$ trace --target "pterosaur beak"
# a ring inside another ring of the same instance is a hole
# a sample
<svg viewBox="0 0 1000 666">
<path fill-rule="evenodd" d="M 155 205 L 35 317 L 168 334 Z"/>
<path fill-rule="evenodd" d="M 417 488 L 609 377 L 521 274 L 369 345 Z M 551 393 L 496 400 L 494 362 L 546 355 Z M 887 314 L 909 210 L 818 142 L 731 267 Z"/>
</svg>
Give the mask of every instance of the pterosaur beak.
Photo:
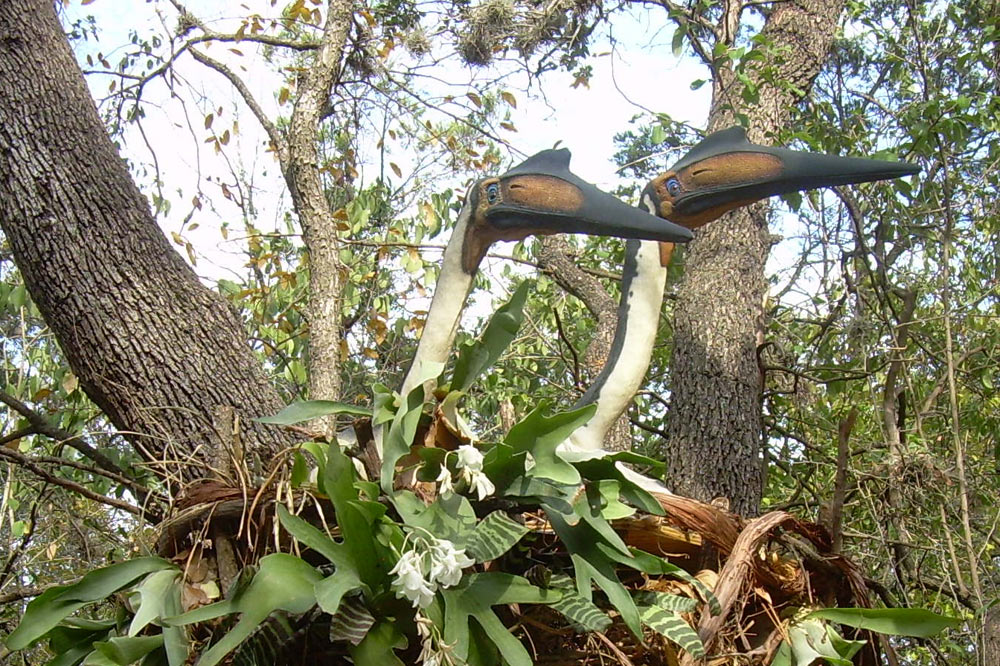
<svg viewBox="0 0 1000 666">
<path fill-rule="evenodd" d="M 733 209 L 770 196 L 822 187 L 890 179 L 918 173 L 918 167 L 905 163 L 811 153 L 751 144 L 742 128 L 735 127 L 711 134 L 698 144 L 666 173 L 653 180 L 647 187 L 646 194 L 651 196 L 661 216 L 692 228 L 700 226 Z"/>
<path fill-rule="evenodd" d="M 693 237 L 690 230 L 629 205 L 580 178 L 569 170 L 570 151 L 566 149 L 542 151 L 495 179 L 480 181 L 478 206 L 485 218 L 503 240 L 506 236 L 523 237 L 528 234 L 576 233 L 685 243 Z"/>
</svg>

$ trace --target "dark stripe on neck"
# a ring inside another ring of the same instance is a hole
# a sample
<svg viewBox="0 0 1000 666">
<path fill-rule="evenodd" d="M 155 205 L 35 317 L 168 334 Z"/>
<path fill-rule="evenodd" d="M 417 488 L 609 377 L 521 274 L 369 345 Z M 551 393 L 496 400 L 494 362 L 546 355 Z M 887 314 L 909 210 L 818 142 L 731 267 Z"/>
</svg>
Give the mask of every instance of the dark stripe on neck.
<svg viewBox="0 0 1000 666">
<path fill-rule="evenodd" d="M 628 330 L 629 319 L 628 315 L 633 281 L 638 273 L 638 252 L 641 246 L 641 241 L 636 239 L 629 239 L 626 243 L 625 259 L 622 282 L 621 295 L 617 316 L 618 320 L 609 355 L 604 367 L 594 382 L 572 408 L 576 409 L 597 402 L 604 387 L 609 377 L 621 359 L 623 352 Z"/>
</svg>

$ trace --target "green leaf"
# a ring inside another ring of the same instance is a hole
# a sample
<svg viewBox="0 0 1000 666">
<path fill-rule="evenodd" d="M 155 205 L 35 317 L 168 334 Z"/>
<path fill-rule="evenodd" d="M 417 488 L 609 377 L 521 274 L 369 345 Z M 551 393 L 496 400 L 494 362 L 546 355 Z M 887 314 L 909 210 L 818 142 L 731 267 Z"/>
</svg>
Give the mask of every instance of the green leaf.
<svg viewBox="0 0 1000 666">
<path fill-rule="evenodd" d="M 358 416 L 371 416 L 372 410 L 344 403 L 326 400 L 312 400 L 292 403 L 273 416 L 256 418 L 258 422 L 277 425 L 291 425 L 333 414 L 348 414 Z"/>
<path fill-rule="evenodd" d="M 478 340 L 461 347 L 451 382 L 451 391 L 466 391 L 482 372 L 496 362 L 516 336 L 523 320 L 523 308 L 530 285 L 529 281 L 522 281 L 518 286 L 509 300 L 497 309 Z"/>
<path fill-rule="evenodd" d="M 90 652 L 81 663 L 81 666 L 118 666 L 115 661 L 108 657 L 100 651 L 95 650 Z"/>
<path fill-rule="evenodd" d="M 338 612 L 343 598 L 346 594 L 364 588 L 363 584 L 355 571 L 338 569 L 335 573 L 318 582 L 315 587 L 315 593 L 317 602 L 324 612 L 332 615 Z"/>
<path fill-rule="evenodd" d="M 7 637 L 6 644 L 10 651 L 24 649 L 39 639 L 66 617 L 88 604 L 105 599 L 112 594 L 132 584 L 138 579 L 150 573 L 166 569 L 176 569 L 175 565 L 161 558 L 145 557 L 114 564 L 91 572 L 74 584 L 50 588 L 28 604 L 22 620 L 11 634 Z"/>
<path fill-rule="evenodd" d="M 395 655 L 394 648 L 404 648 L 407 642 L 404 636 L 394 627 L 392 622 L 384 621 L 369 630 L 359 645 L 350 647 L 350 652 L 355 666 L 404 666 L 403 662 Z"/>
<path fill-rule="evenodd" d="M 136 591 L 139 601 L 137 609 L 128 630 L 128 636 L 137 636 L 142 629 L 161 618 L 175 615 L 180 612 L 180 571 L 176 570 L 166 569 L 149 574 L 137 587 Z"/>
<path fill-rule="evenodd" d="M 607 544 L 614 548 L 624 557 L 630 558 L 631 554 L 627 545 L 602 515 L 603 510 L 602 497 L 599 491 L 589 484 L 585 493 L 578 495 L 574 504 L 575 513 L 583 519 L 603 540 Z"/>
<path fill-rule="evenodd" d="M 629 452 L 619 452 L 600 458 L 594 458 L 573 463 L 584 477 L 592 481 L 605 480 L 617 480 L 620 485 L 621 497 L 630 504 L 648 513 L 656 515 L 663 515 L 664 511 L 659 502 L 647 491 L 626 475 L 619 463 L 624 463 L 646 465 L 651 462 L 654 468 L 662 468 L 664 463 L 659 463 L 643 456 Z"/>
<path fill-rule="evenodd" d="M 532 659 L 520 641 L 511 634 L 490 608 L 494 605 L 516 603 L 551 603 L 563 597 L 560 591 L 535 587 L 522 577 L 501 573 L 481 573 L 466 576 L 459 585 L 441 592 L 445 603 L 444 642 L 453 646 L 455 656 L 463 662 L 468 658 L 470 647 L 470 637 L 469 622 L 473 617 L 497 647 L 508 666 L 532 666 Z"/>
<path fill-rule="evenodd" d="M 55 627 L 46 634 L 50 651 L 57 656 L 49 661 L 45 666 L 76 666 L 84 658 L 93 651 L 93 643 L 108 639 L 117 625 L 117 620 L 108 620 L 96 621 L 79 618 L 67 618 L 63 623 Z"/>
<path fill-rule="evenodd" d="M 472 507 L 467 498 L 457 494 L 438 496 L 432 504 L 426 505 L 410 491 L 404 491 L 396 493 L 391 500 L 402 518 L 405 525 L 422 529 L 436 538 L 452 541 L 459 548 L 468 548 L 473 540 L 478 521 Z"/>
<path fill-rule="evenodd" d="M 128 637 L 115 637 L 103 642 L 94 643 L 94 649 L 117 666 L 128 666 L 138 661 L 151 652 L 163 646 L 164 638 L 161 634 L 152 636 Z"/>
<path fill-rule="evenodd" d="M 297 557 L 283 553 L 275 553 L 260 559 L 258 571 L 249 585 L 232 599 L 202 607 L 163 621 L 173 627 L 204 621 L 239 612 L 240 618 L 235 626 L 201 656 L 197 666 L 214 666 L 248 637 L 271 613 L 280 610 L 293 614 L 305 613 L 316 604 L 315 586 L 323 577 L 316 569 Z"/>
<path fill-rule="evenodd" d="M 151 623 L 162 625 L 161 618 L 174 616 L 182 612 L 180 571 L 166 569 L 149 574 L 136 589 L 139 600 L 139 604 L 128 630 L 128 635 L 132 637 L 138 636 L 139 632 Z M 168 663 L 172 666 L 180 666 L 187 661 L 190 649 L 185 629 L 178 627 L 167 627 L 163 628 L 162 636 Z"/>
<path fill-rule="evenodd" d="M 619 580 L 615 568 L 615 561 L 628 560 L 614 549 L 603 544 L 603 540 L 586 521 L 581 521 L 575 525 L 571 525 L 562 514 L 552 510 L 543 502 L 550 523 L 570 554 L 576 575 L 577 591 L 585 599 L 590 600 L 592 595 L 591 586 L 592 581 L 597 583 L 620 614 L 623 620 L 636 637 L 642 637 L 639 613 L 629 593 Z"/>
<path fill-rule="evenodd" d="M 633 595 L 637 603 L 648 606 L 655 606 L 666 611 L 685 612 L 692 612 L 696 610 L 698 606 L 698 600 L 688 597 L 660 592 L 651 590 L 643 590 L 637 592 Z"/>
<path fill-rule="evenodd" d="M 674 32 L 672 39 L 672 52 L 675 57 L 680 57 L 683 50 L 685 32 L 683 28 L 679 26 Z"/>
<path fill-rule="evenodd" d="M 476 525 L 468 545 L 469 554 L 473 556 L 477 562 L 483 562 L 499 558 L 511 548 L 529 531 L 527 527 L 515 521 L 502 511 L 494 511 Z"/>
<path fill-rule="evenodd" d="M 355 469 L 353 464 L 336 443 L 330 443 L 327 453 L 327 462 L 324 472 L 324 488 L 334 506 L 337 522 L 343 537 L 343 544 L 350 554 L 350 569 L 356 573 L 360 579 L 370 586 L 375 586 L 382 577 L 378 567 L 379 558 L 376 552 L 373 524 L 377 518 L 366 515 L 355 485 Z"/>
<path fill-rule="evenodd" d="M 551 607 L 561 613 L 574 624 L 575 629 L 579 633 L 595 631 L 604 631 L 612 623 L 612 619 L 591 601 L 585 598 L 578 593 L 571 578 L 564 575 L 553 575 L 549 587 L 563 591 L 563 597 L 551 604 Z"/>
<path fill-rule="evenodd" d="M 524 474 L 525 468 L 526 453 L 522 452 L 515 456 L 511 447 L 501 442 L 484 451 L 484 458 L 483 471 L 495 485 L 499 493 L 505 489 L 517 478 Z"/>
<path fill-rule="evenodd" d="M 713 616 L 722 613 L 719 600 L 706 585 L 683 569 L 668 562 L 664 559 L 635 548 L 629 548 L 633 559 L 623 563 L 633 567 L 644 573 L 658 576 L 669 575 L 687 582 L 695 588 L 709 606 L 710 611 Z"/>
<path fill-rule="evenodd" d="M 558 483 L 569 484 L 578 484 L 581 478 L 577 469 L 556 454 L 556 449 L 574 430 L 588 421 L 596 409 L 596 404 L 592 404 L 577 410 L 545 416 L 549 402 L 542 400 L 537 408 L 530 413 L 508 433 L 504 443 L 512 448 L 514 454 L 525 452 L 530 453 L 534 459 L 536 465 L 526 474 L 530 476 L 550 479 Z"/>
<path fill-rule="evenodd" d="M 383 441 L 383 457 L 380 475 L 380 484 L 383 491 L 387 494 L 392 494 L 395 474 L 395 466 L 399 459 L 408 454 L 415 437 L 418 424 L 422 413 L 424 398 L 424 388 L 421 382 L 409 393 L 404 402 L 395 413 Z M 428 363 L 427 366 L 436 366 L 439 374 L 443 364 L 437 363 Z M 434 371 L 427 369 L 428 374 Z"/>
<path fill-rule="evenodd" d="M 661 125 L 654 125 L 651 132 L 651 136 L 650 140 L 653 145 L 658 145 L 664 142 L 666 138 L 666 135 L 664 129 Z"/>
<path fill-rule="evenodd" d="M 309 466 L 301 452 L 295 451 L 293 454 L 293 463 L 290 478 L 290 482 L 293 488 L 297 488 L 301 487 L 309 477 Z"/>
<path fill-rule="evenodd" d="M 949 628 L 955 628 L 961 624 L 961 619 L 943 616 L 924 609 L 912 608 L 882 608 L 878 609 L 862 608 L 828 608 L 811 612 L 807 617 L 824 619 L 857 628 L 879 633 L 926 638 L 933 636 Z"/>
<path fill-rule="evenodd" d="M 320 491 L 326 494 L 323 485 L 323 479 L 325 475 L 326 457 L 326 452 L 329 446 L 316 442 L 303 442 L 299 448 L 311 454 L 316 461 L 318 470 L 317 477 L 317 484 Z"/>
<path fill-rule="evenodd" d="M 417 476 L 418 480 L 426 482 L 434 482 L 439 474 L 442 466 L 449 451 L 440 448 L 423 446 L 418 448 L 416 452 L 420 458 L 422 463 L 417 472 Z"/>
<path fill-rule="evenodd" d="M 656 606 L 645 606 L 640 608 L 640 613 L 643 624 L 649 627 L 675 643 L 696 658 L 700 658 L 705 655 L 704 646 L 698 635 L 687 622 L 674 612 L 665 610 Z"/>
<path fill-rule="evenodd" d="M 605 521 L 611 521 L 629 517 L 635 513 L 635 509 L 619 501 L 620 491 L 620 485 L 618 481 L 605 479 L 587 485 L 587 496 L 592 505 L 599 509 L 600 515 Z"/>
<path fill-rule="evenodd" d="M 795 666 L 792 661 L 793 657 L 790 643 L 786 640 L 780 644 L 770 666 Z"/>
<path fill-rule="evenodd" d="M 284 506 L 279 504 L 276 509 L 279 520 L 285 529 L 303 544 L 322 555 L 335 565 L 336 569 L 335 573 L 317 583 L 315 590 L 317 602 L 326 613 L 335 614 L 344 595 L 355 590 L 368 588 L 361 580 L 360 568 L 354 561 L 352 550 L 345 543 L 338 543 L 314 526 L 288 512 Z"/>
<path fill-rule="evenodd" d="M 841 654 L 832 641 L 826 625 L 817 618 L 810 618 L 797 623 L 789 627 L 788 634 L 792 657 L 792 663 L 797 666 L 801 664 L 809 665 L 820 659 L 822 663 L 834 666 L 852 666 L 851 658 L 863 642 L 839 640 L 840 647 L 846 647 L 849 654 Z"/>
<path fill-rule="evenodd" d="M 542 479 L 532 477 L 522 476 L 515 479 L 503 491 L 503 496 L 534 500 L 537 504 L 542 498 L 549 504 L 552 509 L 567 515 L 573 514 L 573 508 L 570 501 L 580 488 L 579 484 L 567 485 L 558 484 Z"/>
</svg>

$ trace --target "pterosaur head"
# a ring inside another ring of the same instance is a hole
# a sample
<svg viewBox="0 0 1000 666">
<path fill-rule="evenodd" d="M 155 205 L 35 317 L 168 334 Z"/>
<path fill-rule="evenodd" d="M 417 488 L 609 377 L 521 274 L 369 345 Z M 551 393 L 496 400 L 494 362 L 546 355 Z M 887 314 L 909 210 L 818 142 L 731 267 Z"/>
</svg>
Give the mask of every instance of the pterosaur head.
<svg viewBox="0 0 1000 666">
<path fill-rule="evenodd" d="M 570 151 L 566 149 L 541 151 L 498 177 L 483 179 L 473 185 L 464 204 L 471 213 L 466 233 L 462 264 L 468 272 L 474 270 L 491 243 L 500 240 L 520 240 L 528 236 L 561 233 L 576 233 L 685 243 L 693 237 L 688 229 L 629 205 L 580 178 L 569 170 Z"/>
<path fill-rule="evenodd" d="M 668 171 L 649 182 L 644 192 L 660 216 L 692 229 L 699 227 L 734 209 L 771 196 L 815 188 L 890 179 L 917 173 L 919 169 L 913 164 L 811 153 L 750 144 L 742 127 L 733 127 L 711 134 L 695 146 Z"/>
</svg>

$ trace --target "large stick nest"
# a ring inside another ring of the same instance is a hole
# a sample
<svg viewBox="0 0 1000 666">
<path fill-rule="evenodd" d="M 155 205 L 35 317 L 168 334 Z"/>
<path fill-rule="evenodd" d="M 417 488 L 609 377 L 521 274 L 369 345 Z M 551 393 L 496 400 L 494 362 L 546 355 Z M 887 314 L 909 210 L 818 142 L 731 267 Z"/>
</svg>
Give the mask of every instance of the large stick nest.
<svg viewBox="0 0 1000 666">
<path fill-rule="evenodd" d="M 628 545 L 666 558 L 689 572 L 712 591 L 722 611 L 714 614 L 707 603 L 682 617 L 698 632 L 708 657 L 699 661 L 655 632 L 647 631 L 640 642 L 610 608 L 613 622 L 605 632 L 578 633 L 563 616 L 547 606 L 511 605 L 500 614 L 533 654 L 537 664 L 599 664 L 692 666 L 696 664 L 769 665 L 781 641 L 787 637 L 786 611 L 799 608 L 870 605 L 865 582 L 857 567 L 842 555 L 831 552 L 829 535 L 822 526 L 800 520 L 786 512 L 776 511 L 754 519 L 744 519 L 713 505 L 676 495 L 654 494 L 666 513 L 663 517 L 641 514 L 614 522 L 614 528 Z M 247 513 L 235 522 L 271 529 L 272 498 L 263 492 L 253 501 L 232 489 L 228 493 L 215 486 L 206 501 L 181 512 L 183 517 L 166 530 L 160 544 L 162 554 L 176 557 L 180 522 L 187 534 L 211 534 L 213 521 L 226 519 L 230 528 L 240 506 Z M 531 550 L 530 561 L 550 563 L 553 569 L 564 568 L 568 557 L 542 514 L 526 513 L 521 517 L 533 533 L 525 538 Z M 690 583 L 670 577 L 649 576 L 629 570 L 618 571 L 621 581 L 632 590 L 649 590 L 696 598 L 700 595 Z M 853 661 L 858 665 L 878 664 L 876 635 L 860 635 L 869 642 Z M 325 659 L 311 663 L 342 663 L 339 649 L 329 645 Z M 253 553 L 241 553 L 237 560 L 253 560 L 263 552 L 259 539 Z M 504 570 L 512 563 L 502 560 L 486 564 L 494 570 Z"/>
</svg>

